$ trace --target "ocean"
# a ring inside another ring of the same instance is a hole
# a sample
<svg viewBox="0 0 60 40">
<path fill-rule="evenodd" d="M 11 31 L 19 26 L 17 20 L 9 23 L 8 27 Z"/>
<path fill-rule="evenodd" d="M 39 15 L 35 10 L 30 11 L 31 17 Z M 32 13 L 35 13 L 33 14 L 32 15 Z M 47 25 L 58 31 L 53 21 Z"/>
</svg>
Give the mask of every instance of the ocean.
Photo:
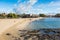
<svg viewBox="0 0 60 40">
<path fill-rule="evenodd" d="M 49 29 L 53 29 L 54 28 L 55 29 L 60 28 L 60 18 L 44 18 L 37 20 L 33 21 L 27 25 L 29 26 L 25 27 L 28 29 L 36 29 L 36 30 L 45 28 Z"/>
</svg>

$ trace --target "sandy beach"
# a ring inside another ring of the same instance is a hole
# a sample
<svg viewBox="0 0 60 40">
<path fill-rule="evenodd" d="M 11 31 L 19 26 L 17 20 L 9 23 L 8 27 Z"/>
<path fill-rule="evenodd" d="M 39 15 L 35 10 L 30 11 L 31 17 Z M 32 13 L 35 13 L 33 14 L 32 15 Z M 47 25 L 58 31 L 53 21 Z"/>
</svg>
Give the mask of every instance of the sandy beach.
<svg viewBox="0 0 60 40">
<path fill-rule="evenodd" d="M 17 33 L 19 29 L 22 30 L 31 22 L 35 20 L 42 19 L 40 18 L 22 18 L 18 19 L 0 19 L 0 40 L 8 40 L 8 36 L 7 38 L 5 34 L 8 33 L 10 33 L 16 36 L 16 32 Z"/>
</svg>

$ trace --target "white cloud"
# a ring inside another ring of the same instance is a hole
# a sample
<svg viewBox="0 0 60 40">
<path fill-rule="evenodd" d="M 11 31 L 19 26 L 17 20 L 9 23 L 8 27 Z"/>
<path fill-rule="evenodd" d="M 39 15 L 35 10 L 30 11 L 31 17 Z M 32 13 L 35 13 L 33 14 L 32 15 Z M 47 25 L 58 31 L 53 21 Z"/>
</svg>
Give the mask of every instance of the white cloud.
<svg viewBox="0 0 60 40">
<path fill-rule="evenodd" d="M 60 1 L 56 1 L 58 2 L 50 2 L 52 3 L 48 4 L 50 6 L 47 6 L 51 8 L 50 11 L 56 13 L 60 13 Z"/>
<path fill-rule="evenodd" d="M 47 4 L 42 4 L 37 7 L 41 9 L 42 9 L 43 13 L 60 13 L 60 1 L 55 2 L 53 1 Z"/>
<path fill-rule="evenodd" d="M 25 0 L 23 3 L 19 3 L 19 2 L 21 0 L 18 0 L 18 3 L 20 4 L 18 4 L 16 8 L 15 8 L 17 12 L 22 13 L 27 13 L 32 12 L 31 9 L 32 11 L 32 6 L 38 1 L 36 0 L 30 0 L 26 2 Z M 16 6 L 16 5 L 15 4 L 15 6 Z"/>
<path fill-rule="evenodd" d="M 55 2 L 53 1 L 49 3 L 49 6 L 60 6 L 60 1 Z"/>
<path fill-rule="evenodd" d="M 37 6 L 35 7 L 37 8 L 33 8 L 33 5 L 39 0 L 30 0 L 26 2 L 27 1 L 25 1 L 21 3 L 19 2 L 22 0 L 18 0 L 18 4 L 14 5 L 16 6 L 15 10 L 17 11 L 15 12 L 22 13 L 56 13 L 60 12 L 60 1 L 55 2 L 53 1 L 47 4 L 41 4 Z"/>
<path fill-rule="evenodd" d="M 38 1 L 36 0 L 31 0 L 29 1 L 31 5 L 33 5 Z"/>
</svg>

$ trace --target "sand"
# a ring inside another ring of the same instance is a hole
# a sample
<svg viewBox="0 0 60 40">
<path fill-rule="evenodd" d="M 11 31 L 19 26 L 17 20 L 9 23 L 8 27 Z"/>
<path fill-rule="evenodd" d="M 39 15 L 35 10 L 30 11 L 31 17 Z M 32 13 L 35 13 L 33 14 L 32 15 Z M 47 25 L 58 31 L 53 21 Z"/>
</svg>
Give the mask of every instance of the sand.
<svg viewBox="0 0 60 40">
<path fill-rule="evenodd" d="M 26 28 L 27 25 L 31 22 L 35 20 L 42 19 L 40 18 L 21 18 L 17 19 L 0 19 L 0 40 L 8 40 L 9 39 L 6 35 L 6 33 L 10 33 L 14 36 L 17 36 L 18 32 L 18 30 L 24 30 L 22 29 Z M 10 40 L 11 40 L 11 39 L 10 38 Z"/>
</svg>

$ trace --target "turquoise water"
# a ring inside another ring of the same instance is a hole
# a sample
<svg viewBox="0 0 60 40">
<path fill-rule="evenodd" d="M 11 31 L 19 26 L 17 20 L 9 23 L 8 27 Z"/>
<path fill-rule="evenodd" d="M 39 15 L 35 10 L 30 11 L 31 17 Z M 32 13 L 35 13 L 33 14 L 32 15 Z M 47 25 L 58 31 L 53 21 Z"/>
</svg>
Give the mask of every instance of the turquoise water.
<svg viewBox="0 0 60 40">
<path fill-rule="evenodd" d="M 48 28 L 60 28 L 60 18 L 45 18 L 37 20 L 36 20 L 30 23 L 29 24 L 26 28 L 29 29 L 35 29 Z"/>
</svg>

